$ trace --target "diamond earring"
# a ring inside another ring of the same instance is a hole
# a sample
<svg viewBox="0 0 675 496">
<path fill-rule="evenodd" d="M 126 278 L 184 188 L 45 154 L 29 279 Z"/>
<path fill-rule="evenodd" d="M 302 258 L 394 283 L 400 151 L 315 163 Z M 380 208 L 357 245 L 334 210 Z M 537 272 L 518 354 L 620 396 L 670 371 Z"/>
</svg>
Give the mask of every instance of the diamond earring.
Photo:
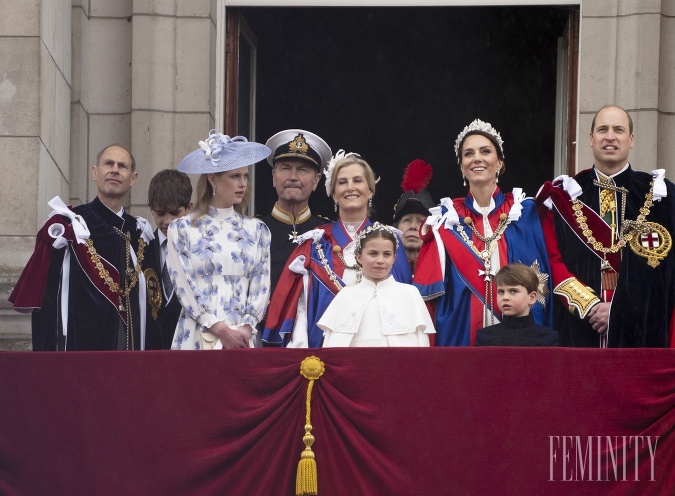
<svg viewBox="0 0 675 496">
<path fill-rule="evenodd" d="M 372 197 L 369 197 L 368 202 L 368 207 L 371 208 L 372 208 Z"/>
<path fill-rule="evenodd" d="M 334 201 L 334 211 L 337 212 L 338 210 L 338 206 L 337 202 Z"/>
</svg>

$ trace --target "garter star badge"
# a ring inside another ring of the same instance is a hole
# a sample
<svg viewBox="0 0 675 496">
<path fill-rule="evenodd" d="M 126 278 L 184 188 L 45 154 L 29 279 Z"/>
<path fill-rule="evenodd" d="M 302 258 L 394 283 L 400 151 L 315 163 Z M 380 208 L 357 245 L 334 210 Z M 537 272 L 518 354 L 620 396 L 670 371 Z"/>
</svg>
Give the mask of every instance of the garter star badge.
<svg viewBox="0 0 675 496">
<path fill-rule="evenodd" d="M 672 246 L 672 238 L 667 229 L 658 223 L 650 222 L 644 222 L 647 228 L 644 232 L 637 234 L 630 239 L 629 245 L 632 251 L 639 256 L 646 258 L 649 266 L 654 268 L 658 266 L 663 259 L 667 256 Z"/>
</svg>

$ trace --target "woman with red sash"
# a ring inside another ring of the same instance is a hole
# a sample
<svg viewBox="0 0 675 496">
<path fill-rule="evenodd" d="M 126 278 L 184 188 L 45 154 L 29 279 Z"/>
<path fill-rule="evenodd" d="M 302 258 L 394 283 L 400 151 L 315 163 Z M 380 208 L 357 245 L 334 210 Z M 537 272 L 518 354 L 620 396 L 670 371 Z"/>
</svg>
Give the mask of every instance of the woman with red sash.
<svg viewBox="0 0 675 496">
<path fill-rule="evenodd" d="M 325 173 L 326 193 L 335 201 L 335 209 L 339 216 L 337 220 L 298 236 L 299 245 L 290 256 L 283 270 L 269 304 L 263 341 L 284 346 L 317 348 L 322 346 L 323 332 L 316 324 L 341 287 L 359 282 L 362 276 L 361 268 L 356 261 L 354 250 L 359 233 L 371 224 L 368 216 L 376 186 L 376 178 L 371 166 L 356 153 L 345 153 L 341 149 L 329 163 Z M 398 282 L 411 283 L 412 275 L 399 234 L 398 252 L 391 273 Z"/>
<path fill-rule="evenodd" d="M 510 193 L 503 193 L 498 186 L 498 179 L 505 169 L 503 141 L 500 135 L 489 123 L 476 119 L 459 134 L 455 144 L 455 151 L 465 185 L 470 185 L 466 198 L 442 199 L 440 205 L 431 210 L 431 215 L 421 230 L 421 236 L 424 241 L 418 260 L 414 283 L 428 302 L 435 319 L 437 332 L 435 346 L 465 346 L 475 344 L 476 330 L 499 322 L 499 313 L 496 301 L 496 288 L 492 279 L 501 266 L 514 262 L 520 262 L 534 268 L 538 273 L 541 281 L 538 301 L 531 310 L 538 325 L 551 326 L 551 308 L 548 257 L 535 203 L 517 187 Z"/>
</svg>

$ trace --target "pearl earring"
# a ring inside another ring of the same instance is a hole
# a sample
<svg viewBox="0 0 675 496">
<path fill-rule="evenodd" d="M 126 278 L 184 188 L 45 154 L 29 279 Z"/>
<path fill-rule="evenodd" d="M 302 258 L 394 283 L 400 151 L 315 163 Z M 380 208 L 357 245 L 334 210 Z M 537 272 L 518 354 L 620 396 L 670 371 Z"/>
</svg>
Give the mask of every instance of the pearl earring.
<svg viewBox="0 0 675 496">
<path fill-rule="evenodd" d="M 466 179 L 465 175 L 462 175 L 463 181 L 463 186 L 467 187 L 465 186 L 467 186 Z"/>
<path fill-rule="evenodd" d="M 215 195 L 216 193 L 216 186 L 214 183 L 212 186 L 213 193 L 211 194 Z"/>
<path fill-rule="evenodd" d="M 496 183 L 500 182 L 499 181 L 499 175 L 500 169 L 497 169 L 496 174 Z"/>
</svg>

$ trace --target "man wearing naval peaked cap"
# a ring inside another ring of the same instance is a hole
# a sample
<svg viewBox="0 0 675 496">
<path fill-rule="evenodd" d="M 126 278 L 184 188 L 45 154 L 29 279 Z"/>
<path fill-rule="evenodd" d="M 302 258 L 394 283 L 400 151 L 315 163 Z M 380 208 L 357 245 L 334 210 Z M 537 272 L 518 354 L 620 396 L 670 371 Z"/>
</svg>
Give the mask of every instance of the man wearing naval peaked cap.
<svg viewBox="0 0 675 496">
<path fill-rule="evenodd" d="M 272 167 L 273 184 L 278 198 L 271 213 L 261 218 L 266 223 L 272 233 L 271 246 L 271 292 L 272 294 L 283 268 L 295 245 L 293 242 L 299 235 L 326 223 L 328 220 L 312 214 L 308 205 L 310 195 L 317 188 L 322 172 L 332 155 L 331 149 L 323 139 L 314 133 L 300 129 L 287 129 L 274 134 L 265 144 L 274 151 L 267 159 Z"/>
</svg>

